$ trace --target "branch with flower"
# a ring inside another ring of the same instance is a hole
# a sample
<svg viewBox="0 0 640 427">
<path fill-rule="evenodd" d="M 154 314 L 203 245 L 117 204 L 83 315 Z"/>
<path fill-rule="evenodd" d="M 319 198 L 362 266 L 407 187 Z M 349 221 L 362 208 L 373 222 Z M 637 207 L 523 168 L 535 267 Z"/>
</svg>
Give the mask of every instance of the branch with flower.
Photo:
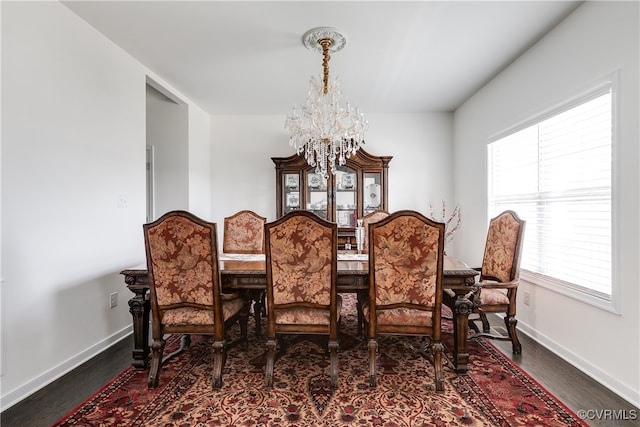
<svg viewBox="0 0 640 427">
<path fill-rule="evenodd" d="M 442 209 L 441 216 L 439 219 L 435 217 L 433 206 L 430 203 L 430 216 L 432 220 L 441 222 L 445 224 L 445 245 L 452 240 L 454 234 L 461 226 L 461 211 L 459 205 L 456 205 L 451 214 L 450 214 L 447 219 L 446 204 L 443 200 L 442 203 Z"/>
</svg>

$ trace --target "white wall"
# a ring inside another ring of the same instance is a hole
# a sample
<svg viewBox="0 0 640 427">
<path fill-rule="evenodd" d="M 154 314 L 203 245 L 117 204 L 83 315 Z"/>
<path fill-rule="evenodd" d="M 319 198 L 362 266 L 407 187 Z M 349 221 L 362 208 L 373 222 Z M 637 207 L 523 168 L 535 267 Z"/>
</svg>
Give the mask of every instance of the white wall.
<svg viewBox="0 0 640 427">
<path fill-rule="evenodd" d="M 282 157 L 291 155 L 295 151 L 288 145 L 288 136 L 284 128 L 284 116 L 259 116 L 246 115 L 242 116 L 212 116 L 212 220 L 222 224 L 223 218 L 243 209 L 253 210 L 271 220 L 275 219 L 276 212 L 275 189 L 276 185 L 275 170 L 271 157 Z M 393 155 L 389 169 L 389 210 L 413 209 L 429 215 L 429 203 L 440 206 L 442 200 L 452 200 L 452 125 L 452 113 L 432 113 L 421 115 L 378 115 L 366 116 L 371 124 L 365 138 L 365 150 L 373 155 Z"/>
<path fill-rule="evenodd" d="M 275 219 L 275 169 L 270 157 L 290 155 L 287 139 L 283 126 L 285 116 L 270 116 L 242 115 L 240 116 L 213 116 L 211 122 L 211 183 L 212 187 L 211 200 L 212 221 L 219 223 L 219 242 L 222 243 L 222 226 L 224 218 L 244 209 L 252 210 L 270 220 Z"/>
<path fill-rule="evenodd" d="M 126 301 L 129 295 L 118 272 L 134 259 L 141 247 L 140 223 L 144 220 L 144 169 L 138 166 L 144 162 L 144 121 L 145 91 L 144 74 L 139 65 L 94 32 L 58 3 L 4 3 L 2 17 L 2 101 L 3 245 L 4 352 L 2 386 L 2 405 L 8 396 L 17 398 L 58 369 L 70 365 L 129 333 L 131 322 Z M 119 306 L 109 310 L 110 292 L 119 292 Z M 117 200 L 123 197 L 128 199 L 128 208 L 117 208 Z"/>
<path fill-rule="evenodd" d="M 125 287 L 120 271 L 144 261 L 142 226 L 145 220 L 145 91 L 147 70 L 58 2 L 1 2 L 2 12 L 2 260 L 2 349 L 1 408 L 5 409 L 130 333 L 131 321 L 127 301 L 132 295 Z M 189 110 L 190 156 L 209 156 L 201 141 L 209 139 L 208 116 L 186 99 Z M 209 185 L 201 178 L 193 190 L 209 197 Z M 109 310 L 109 295 L 118 291 L 119 305 Z M 209 168 L 206 160 L 197 164 L 199 173 Z M 118 200 L 126 200 L 126 207 L 118 207 Z"/>
<path fill-rule="evenodd" d="M 453 115 L 449 113 L 431 113 L 422 115 L 415 114 L 397 115 L 372 115 L 367 117 L 370 123 L 370 130 L 367 135 L 365 149 L 373 154 L 393 156 L 389 169 L 389 210 L 413 209 L 428 215 L 430 203 L 437 209 L 443 200 L 454 204 L 452 179 L 453 175 Z"/>
<path fill-rule="evenodd" d="M 188 157 L 188 175 L 189 191 L 188 195 L 189 211 L 203 218 L 211 217 L 211 137 L 210 133 L 211 119 L 210 115 L 197 107 L 193 105 L 188 105 L 188 114 L 189 118 L 188 129 L 189 142 Z"/>
<path fill-rule="evenodd" d="M 637 406 L 640 405 L 640 352 L 638 303 L 640 299 L 638 282 L 639 238 L 639 152 L 638 148 L 639 132 L 639 11 L 637 2 L 586 2 L 557 27 L 456 111 L 454 116 L 455 150 L 455 193 L 463 208 L 475 207 L 474 214 L 465 216 L 465 226 L 458 237 L 457 256 L 475 265 L 480 265 L 487 225 L 485 149 L 489 137 L 549 109 L 589 88 L 596 80 L 615 70 L 620 70 L 620 92 L 618 102 L 619 125 L 614 157 L 615 188 L 614 193 L 615 214 L 614 279 L 621 289 L 621 302 L 619 315 L 586 304 L 533 284 L 524 282 L 518 297 L 518 325 L 545 345 Z M 523 305 L 522 290 L 530 291 L 531 302 L 529 306 Z"/>
</svg>

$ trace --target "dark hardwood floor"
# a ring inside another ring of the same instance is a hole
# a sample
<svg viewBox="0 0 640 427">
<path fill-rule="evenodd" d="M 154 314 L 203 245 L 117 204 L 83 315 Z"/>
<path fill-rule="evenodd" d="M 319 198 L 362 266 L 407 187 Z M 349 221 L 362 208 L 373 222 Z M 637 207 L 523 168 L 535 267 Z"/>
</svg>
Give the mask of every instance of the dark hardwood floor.
<svg viewBox="0 0 640 427">
<path fill-rule="evenodd" d="M 524 351 L 522 355 L 511 355 L 511 342 L 493 341 L 496 346 L 566 405 L 575 412 L 587 411 L 590 416 L 587 421 L 590 426 L 621 426 L 625 427 L 640 426 L 640 410 L 616 395 L 534 341 L 523 334 L 519 334 Z M 128 337 L 36 393 L 6 410 L 0 414 L 0 426 L 5 427 L 41 427 L 50 426 L 85 400 L 111 379 L 129 366 L 133 341 L 132 337 Z"/>
<path fill-rule="evenodd" d="M 62 377 L 18 403 L 4 411 L 0 415 L 0 427 L 49 427 L 97 391 L 111 379 L 130 366 L 134 338 L 130 335 Z"/>
</svg>

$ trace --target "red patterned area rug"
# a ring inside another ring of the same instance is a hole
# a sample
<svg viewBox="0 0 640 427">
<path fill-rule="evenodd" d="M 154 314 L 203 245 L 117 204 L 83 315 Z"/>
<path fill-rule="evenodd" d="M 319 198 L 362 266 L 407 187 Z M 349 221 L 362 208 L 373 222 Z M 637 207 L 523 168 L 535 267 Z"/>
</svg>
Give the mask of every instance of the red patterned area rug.
<svg viewBox="0 0 640 427">
<path fill-rule="evenodd" d="M 276 360 L 273 390 L 267 391 L 264 385 L 264 339 L 256 339 L 251 328 L 248 351 L 237 346 L 230 348 L 223 375 L 224 385 L 220 391 L 211 390 L 211 346 L 208 339 L 194 336 L 190 348 L 164 364 L 160 377 L 160 386 L 155 390 L 146 390 L 147 372 L 127 369 L 69 414 L 57 422 L 55 426 L 333 426 L 568 426 L 586 426 L 576 415 L 506 357 L 488 341 L 477 339 L 470 342 L 470 369 L 467 375 L 455 375 L 450 364 L 445 367 L 445 393 L 435 393 L 433 367 L 427 360 L 411 349 L 419 344 L 408 338 L 384 337 L 379 341 L 378 384 L 376 390 L 368 387 L 368 353 L 366 341 L 357 335 L 354 297 L 344 294 L 339 357 L 339 387 L 335 391 L 330 388 L 328 356 L 320 343 L 312 339 L 280 339 L 283 354 Z M 178 337 L 171 336 L 167 346 L 169 352 L 179 345 Z M 452 348 L 452 334 L 446 333 L 444 338 L 447 348 Z M 445 322 L 444 329 L 451 331 L 451 323 Z M 230 334 L 238 335 L 237 325 Z M 452 358 L 447 349 L 446 359 Z"/>
</svg>

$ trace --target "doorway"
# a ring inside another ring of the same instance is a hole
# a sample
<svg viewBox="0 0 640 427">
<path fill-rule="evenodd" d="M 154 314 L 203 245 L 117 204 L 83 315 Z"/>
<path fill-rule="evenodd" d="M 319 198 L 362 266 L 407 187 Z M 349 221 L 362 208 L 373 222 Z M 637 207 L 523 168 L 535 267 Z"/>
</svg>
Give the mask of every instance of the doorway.
<svg viewBox="0 0 640 427">
<path fill-rule="evenodd" d="M 178 209 L 187 210 L 189 205 L 188 172 L 188 110 L 187 105 L 156 82 L 147 77 L 146 94 L 146 206 L 147 223 L 153 221 L 169 211 Z"/>
</svg>

